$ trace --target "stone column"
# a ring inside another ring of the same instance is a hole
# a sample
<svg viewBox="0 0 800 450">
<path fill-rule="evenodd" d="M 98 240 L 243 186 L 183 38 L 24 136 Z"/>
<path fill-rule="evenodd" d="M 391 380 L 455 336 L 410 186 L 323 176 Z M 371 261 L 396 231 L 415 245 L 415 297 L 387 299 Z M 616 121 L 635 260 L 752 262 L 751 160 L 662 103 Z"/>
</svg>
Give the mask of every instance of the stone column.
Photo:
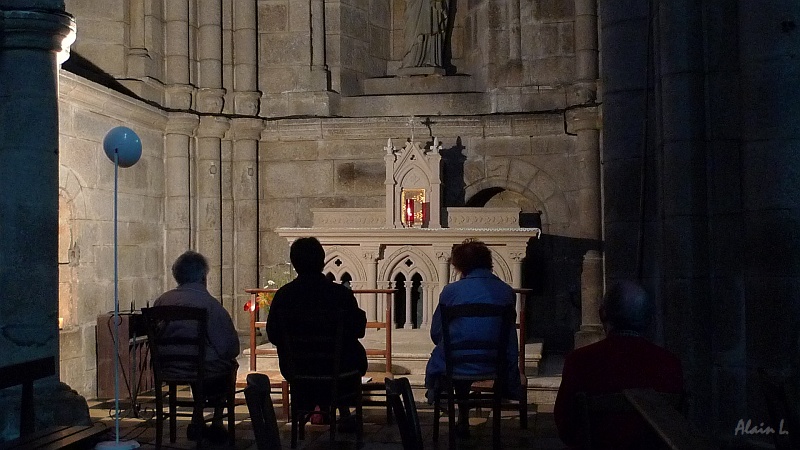
<svg viewBox="0 0 800 450">
<path fill-rule="evenodd" d="M 520 0 L 508 0 L 508 14 L 509 20 L 508 24 L 509 30 L 509 59 L 512 61 L 518 61 L 521 57 L 521 46 L 520 23 Z"/>
<path fill-rule="evenodd" d="M 512 279 L 510 284 L 514 288 L 521 288 L 522 274 L 522 264 L 526 254 L 525 248 L 521 249 L 510 249 L 508 255 L 511 263 Z M 519 317 L 520 309 L 519 295 L 517 295 L 516 310 Z"/>
<path fill-rule="evenodd" d="M 68 49 L 75 32 L 75 21 L 63 11 L 63 5 L 35 11 L 14 10 L 11 4 L 0 9 L 0 21 L 3 37 L 0 41 L 0 102 L 4 110 L 0 117 L 0 218 L 2 222 L 0 229 L 0 288 L 2 292 L 0 301 L 0 351 L 3 365 L 22 362 L 42 357 L 58 355 L 58 268 L 57 264 L 59 167 L 58 74 L 57 52 Z"/>
<path fill-rule="evenodd" d="M 437 263 L 437 268 L 438 282 L 434 289 L 428 307 L 428 311 L 432 319 L 433 313 L 438 305 L 439 297 L 443 288 L 449 283 L 450 275 L 450 266 L 449 259 L 451 255 L 452 247 L 448 247 L 446 248 L 438 248 L 434 249 Z"/>
<path fill-rule="evenodd" d="M 405 322 L 403 328 L 406 329 L 413 329 L 413 324 L 411 315 L 412 313 L 412 296 L 413 282 L 410 276 L 404 281 L 405 293 Z"/>
<path fill-rule="evenodd" d="M 436 283 L 429 281 L 422 281 L 421 284 L 422 299 L 421 306 L 423 314 L 422 321 L 419 328 L 429 329 L 432 315 L 432 310 L 429 308 L 432 303 L 433 292 L 436 286 Z"/>
<path fill-rule="evenodd" d="M 165 230 L 164 253 L 164 278 L 165 284 L 161 290 L 165 290 L 175 285 L 171 272 L 171 265 L 180 254 L 189 249 L 195 247 L 192 231 L 193 224 L 192 203 L 193 182 L 191 174 L 190 157 L 192 144 L 191 139 L 199 123 L 198 117 L 192 114 L 184 113 L 171 113 L 168 118 L 165 133 L 165 141 L 164 172 L 168 175 L 165 180 L 165 199 L 164 224 Z"/>
<path fill-rule="evenodd" d="M 324 0 L 310 0 L 311 53 L 311 60 L 312 80 L 313 86 L 318 87 L 324 90 L 327 88 L 329 73 L 328 67 L 326 63 L 325 32 L 325 13 Z"/>
<path fill-rule="evenodd" d="M 166 105 L 171 108 L 183 110 L 189 110 L 192 106 L 192 96 L 194 88 L 190 83 L 189 48 L 189 2 L 181 1 L 169 1 L 164 3 L 165 36 L 164 40 L 165 58 Z"/>
<path fill-rule="evenodd" d="M 48 357 L 59 359 L 58 304 L 58 207 L 59 171 L 58 64 L 66 60 L 75 35 L 75 21 L 63 9 L 63 1 L 38 2 L 39 10 L 30 10 L 30 1 L 4 1 L 0 15 L 0 103 L 3 107 L 0 120 L 0 243 L 0 352 L 2 366 Z M 87 402 L 58 381 L 58 368 L 55 376 L 36 383 L 34 394 L 37 427 L 54 425 L 56 420 L 67 418 L 76 424 L 89 421 Z M 0 441 L 12 439 L 19 435 L 19 391 L 5 390 L 0 401 L 0 423 L 6 424 L 0 432 Z"/>
<path fill-rule="evenodd" d="M 244 305 L 250 296 L 243 289 L 259 287 L 257 260 L 258 248 L 258 220 L 257 163 L 258 143 L 263 126 L 263 121 L 259 119 L 233 119 L 231 123 L 231 136 L 233 140 L 232 168 L 233 176 L 233 183 L 232 187 L 233 201 L 233 302 L 232 310 L 237 328 L 245 330 L 249 323 L 249 314 L 237 305 Z"/>
<path fill-rule="evenodd" d="M 600 176 L 599 119 L 595 108 L 584 108 L 573 111 L 570 122 L 577 137 L 577 149 L 579 157 L 579 191 L 578 196 L 582 234 L 584 238 L 597 242 L 596 248 L 600 248 L 602 237 L 602 219 L 600 189 Z M 590 250 L 584 255 L 581 279 L 581 315 L 582 319 L 580 329 L 575 336 L 575 346 L 580 347 L 598 341 L 603 337 L 603 329 L 599 318 L 598 311 L 603 291 L 603 264 L 602 253 L 598 250 Z"/>
<path fill-rule="evenodd" d="M 145 33 L 145 7 L 144 0 L 130 0 L 129 7 L 129 36 L 130 46 L 128 50 L 127 64 L 128 68 L 128 76 L 132 78 L 141 78 L 147 75 L 147 65 L 150 59 L 146 46 Z"/>
<path fill-rule="evenodd" d="M 378 247 L 362 247 L 362 257 L 367 275 L 366 285 L 368 289 L 377 289 L 377 276 L 378 262 L 380 253 Z M 366 294 L 366 308 L 364 308 L 367 315 L 367 320 L 371 321 L 378 319 L 378 314 L 381 314 L 383 310 L 377 308 L 378 298 L 378 294 Z"/>
<path fill-rule="evenodd" d="M 257 0 L 234 1 L 233 8 L 233 35 L 235 52 L 234 57 L 234 109 L 237 114 L 254 116 L 258 114 L 260 94 L 257 90 L 258 73 L 257 34 Z"/>
<path fill-rule="evenodd" d="M 221 216 L 222 206 L 222 192 L 221 188 L 222 176 L 221 139 L 229 127 L 229 120 L 223 117 L 203 116 L 200 120 L 197 135 L 197 153 L 195 165 L 196 175 L 196 191 L 197 205 L 195 210 L 196 230 L 196 249 L 207 257 L 211 269 L 208 281 L 208 288 L 210 293 L 221 298 L 223 292 L 221 284 L 222 230 Z"/>
</svg>

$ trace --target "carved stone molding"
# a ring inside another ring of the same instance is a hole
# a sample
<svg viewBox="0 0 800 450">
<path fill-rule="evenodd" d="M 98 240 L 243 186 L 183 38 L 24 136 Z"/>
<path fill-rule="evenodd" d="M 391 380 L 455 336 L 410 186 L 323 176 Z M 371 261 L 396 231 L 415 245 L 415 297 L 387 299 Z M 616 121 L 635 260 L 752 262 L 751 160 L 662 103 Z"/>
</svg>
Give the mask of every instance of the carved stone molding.
<svg viewBox="0 0 800 450">
<path fill-rule="evenodd" d="M 384 225 L 385 217 L 384 208 L 312 208 L 313 222 L 315 227 L 331 228 L 379 228 Z"/>
<path fill-rule="evenodd" d="M 192 136 L 194 133 L 199 123 L 199 119 L 196 115 L 187 113 L 169 113 L 167 123 L 165 129 L 165 134 L 179 134 L 187 136 Z"/>
<path fill-rule="evenodd" d="M 448 215 L 448 226 L 451 228 L 519 228 L 519 214 L 520 210 L 517 208 L 460 208 L 452 207 L 447 209 Z"/>
</svg>

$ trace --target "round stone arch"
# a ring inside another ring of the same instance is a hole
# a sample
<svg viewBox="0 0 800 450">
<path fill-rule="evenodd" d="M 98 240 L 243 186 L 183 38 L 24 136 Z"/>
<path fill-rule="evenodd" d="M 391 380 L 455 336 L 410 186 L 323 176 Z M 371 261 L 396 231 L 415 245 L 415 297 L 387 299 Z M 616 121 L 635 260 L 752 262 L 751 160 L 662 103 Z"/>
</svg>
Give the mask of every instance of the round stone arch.
<svg viewBox="0 0 800 450">
<path fill-rule="evenodd" d="M 81 326 L 81 320 L 78 316 L 78 273 L 77 269 L 80 259 L 80 249 L 78 239 L 80 235 L 80 225 L 87 217 L 86 201 L 83 191 L 85 184 L 74 170 L 60 164 L 59 169 L 59 180 L 58 243 L 57 262 L 60 268 L 59 273 L 58 303 L 59 317 L 63 319 L 63 328 L 69 330 Z"/>
<path fill-rule="evenodd" d="M 326 252 L 326 256 L 324 269 L 324 273 L 331 273 L 335 276 L 337 280 L 341 279 L 342 274 L 349 273 L 355 282 L 367 282 L 366 272 L 360 259 L 349 248 L 338 246 L 333 246 Z M 338 260 L 341 264 L 336 264 Z"/>
<path fill-rule="evenodd" d="M 532 212 L 541 214 L 541 227 L 543 232 L 547 232 L 550 225 L 557 224 L 568 224 L 571 219 L 571 211 L 566 197 L 563 191 L 552 178 L 544 171 L 532 165 L 524 163 L 535 170 L 525 171 L 513 170 L 515 175 L 512 180 L 512 171 L 510 170 L 503 175 L 497 175 L 477 180 L 465 187 L 465 195 L 467 205 L 474 206 L 484 206 L 486 202 L 505 191 L 512 193 L 530 202 L 532 210 L 521 208 L 523 213 Z M 470 202 L 488 193 L 490 195 L 480 204 L 470 204 Z M 523 162 L 509 159 L 507 166 L 513 166 Z"/>
<path fill-rule="evenodd" d="M 378 275 L 378 280 L 383 281 L 391 281 L 399 273 L 403 273 L 406 279 L 410 279 L 414 273 L 419 273 L 422 277 L 423 281 L 435 282 L 439 282 L 439 276 L 436 270 L 436 266 L 427 254 L 412 246 L 403 246 L 386 258 Z M 400 267 L 407 258 L 412 258 L 415 266 L 403 268 Z"/>
</svg>

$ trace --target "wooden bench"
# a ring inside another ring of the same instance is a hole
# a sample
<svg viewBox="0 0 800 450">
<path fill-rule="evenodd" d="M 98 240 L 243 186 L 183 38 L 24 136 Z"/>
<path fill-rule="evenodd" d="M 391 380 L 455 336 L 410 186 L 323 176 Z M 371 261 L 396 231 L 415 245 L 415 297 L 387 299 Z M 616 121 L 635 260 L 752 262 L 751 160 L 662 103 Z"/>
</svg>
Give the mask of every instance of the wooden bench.
<svg viewBox="0 0 800 450">
<path fill-rule="evenodd" d="M 45 449 L 49 450 L 64 449 L 86 449 L 91 448 L 105 436 L 107 430 L 105 426 L 101 424 L 76 426 L 55 426 L 39 431 L 35 431 L 35 416 L 33 386 L 35 380 L 55 375 L 56 367 L 55 355 L 48 357 L 11 365 L 0 368 L 0 390 L 20 385 L 22 389 L 20 412 L 20 437 L 14 440 L 0 443 L 0 450 L 23 449 Z"/>
</svg>

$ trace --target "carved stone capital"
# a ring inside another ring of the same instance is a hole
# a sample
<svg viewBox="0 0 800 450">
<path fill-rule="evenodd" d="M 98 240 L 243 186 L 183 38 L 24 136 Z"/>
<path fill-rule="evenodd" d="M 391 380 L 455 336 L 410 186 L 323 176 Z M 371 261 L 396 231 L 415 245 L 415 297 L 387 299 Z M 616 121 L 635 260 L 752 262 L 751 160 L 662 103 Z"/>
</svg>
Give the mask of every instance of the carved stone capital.
<svg viewBox="0 0 800 450">
<path fill-rule="evenodd" d="M 60 51 L 58 60 L 59 64 L 67 59 L 70 47 L 75 39 L 75 31 L 76 27 L 74 18 L 69 14 L 63 11 L 63 2 L 61 9 L 43 10 L 35 10 L 31 8 L 16 10 L 11 10 L 12 6 L 0 10 L 0 23 L 3 23 L 3 39 L 0 43 L 0 48 L 11 49 L 35 49 L 47 51 Z"/>
<path fill-rule="evenodd" d="M 237 114 L 254 116 L 258 114 L 261 95 L 261 93 L 256 91 L 245 91 L 241 92 L 234 92 L 233 94 L 234 112 Z"/>
<path fill-rule="evenodd" d="M 213 88 L 200 88 L 197 92 L 197 109 L 202 112 L 207 113 L 217 114 L 221 113 L 224 105 L 224 98 L 226 91 L 225 89 Z"/>
<path fill-rule="evenodd" d="M 231 127 L 230 129 L 233 139 L 259 140 L 263 129 L 263 120 L 252 118 L 235 118 L 231 120 Z"/>
<path fill-rule="evenodd" d="M 438 250 L 435 252 L 435 256 L 438 262 L 444 263 L 449 262 L 450 257 L 451 255 L 451 251 L 447 250 L 448 251 L 442 250 Z"/>
<path fill-rule="evenodd" d="M 199 123 L 199 119 L 196 115 L 187 113 L 169 113 L 167 123 L 165 129 L 166 134 L 178 134 L 188 136 L 192 136 L 194 133 Z"/>
<path fill-rule="evenodd" d="M 200 118 L 200 123 L 197 132 L 197 137 L 204 138 L 215 138 L 222 139 L 230 127 L 230 120 L 224 117 L 214 116 L 204 116 Z"/>
<path fill-rule="evenodd" d="M 195 89 L 192 85 L 184 84 L 174 84 L 166 87 L 165 92 L 165 100 L 166 106 L 173 109 L 188 110 L 192 108 L 192 99 Z"/>
<path fill-rule="evenodd" d="M 523 249 L 522 251 L 518 250 L 514 250 L 509 252 L 509 258 L 513 261 L 519 263 L 521 263 L 524 259 L 526 255 L 526 253 Z"/>
</svg>

